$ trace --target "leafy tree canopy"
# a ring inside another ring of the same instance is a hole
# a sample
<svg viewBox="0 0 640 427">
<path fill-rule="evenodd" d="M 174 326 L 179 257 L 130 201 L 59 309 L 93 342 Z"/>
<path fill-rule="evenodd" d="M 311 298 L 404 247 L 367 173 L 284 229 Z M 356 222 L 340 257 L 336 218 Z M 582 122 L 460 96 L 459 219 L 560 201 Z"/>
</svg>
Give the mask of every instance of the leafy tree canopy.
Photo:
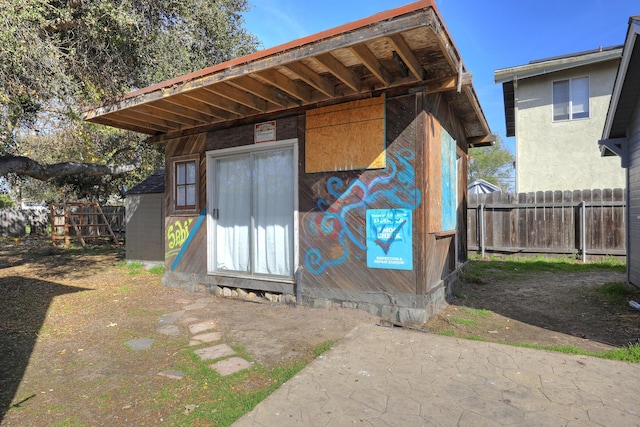
<svg viewBox="0 0 640 427">
<path fill-rule="evenodd" d="M 512 186 L 513 176 L 513 168 L 514 156 L 504 145 L 501 139 L 498 139 L 494 145 L 487 147 L 469 148 L 469 154 L 468 179 L 470 183 L 478 179 L 483 179 L 493 184 L 498 186 L 505 192 L 513 190 Z"/>
<path fill-rule="evenodd" d="M 25 156 L 42 164 L 52 162 L 76 162 L 104 164 L 128 164 L 131 171 L 141 164 L 149 170 L 162 164 L 161 150 L 145 145 L 141 136 L 83 123 L 79 119 L 79 113 L 89 106 L 121 94 L 200 69 L 255 51 L 258 45 L 256 38 L 242 28 L 242 12 L 248 9 L 247 0 L 2 0 L 0 5 L 0 174 L 14 172 L 13 181 L 21 181 L 15 175 L 28 176 L 38 165 L 21 163 L 19 168 L 2 169 L 2 163 L 11 160 L 16 163 L 16 156 Z M 64 183 L 70 181 L 57 174 Z"/>
</svg>

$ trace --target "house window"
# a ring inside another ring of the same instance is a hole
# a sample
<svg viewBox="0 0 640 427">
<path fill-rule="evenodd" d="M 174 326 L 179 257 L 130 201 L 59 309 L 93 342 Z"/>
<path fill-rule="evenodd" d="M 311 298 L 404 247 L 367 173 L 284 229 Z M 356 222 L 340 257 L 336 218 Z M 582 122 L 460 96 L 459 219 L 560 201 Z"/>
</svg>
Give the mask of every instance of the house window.
<svg viewBox="0 0 640 427">
<path fill-rule="evenodd" d="M 191 210 L 196 209 L 197 187 L 196 183 L 197 169 L 195 160 L 191 160 L 187 161 L 174 162 L 175 168 L 175 206 L 176 210 Z"/>
<path fill-rule="evenodd" d="M 571 120 L 589 117 L 589 77 L 580 77 L 553 82 L 553 121 Z"/>
</svg>

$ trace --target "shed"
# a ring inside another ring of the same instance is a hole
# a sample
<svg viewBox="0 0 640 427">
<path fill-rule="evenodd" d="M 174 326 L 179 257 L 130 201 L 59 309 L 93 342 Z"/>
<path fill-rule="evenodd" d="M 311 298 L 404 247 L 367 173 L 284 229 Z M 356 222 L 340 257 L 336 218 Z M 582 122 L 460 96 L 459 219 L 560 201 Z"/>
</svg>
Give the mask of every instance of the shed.
<svg viewBox="0 0 640 427">
<path fill-rule="evenodd" d="M 468 185 L 468 194 L 486 194 L 494 192 L 501 192 L 501 188 L 483 179 L 477 179 Z"/>
<path fill-rule="evenodd" d="M 302 303 L 314 306 L 339 305 L 362 309 L 395 321 L 423 321 L 446 304 L 446 296 L 467 258 L 466 241 L 467 147 L 487 145 L 495 141 L 476 96 L 471 77 L 433 1 L 423 0 L 142 89 L 84 112 L 85 120 L 148 134 L 150 143 L 164 144 L 166 158 L 165 285 L 214 292 L 224 287 L 296 295 Z"/>
<path fill-rule="evenodd" d="M 627 280 L 635 285 L 640 287 L 640 229 L 638 225 L 640 221 L 640 44 L 638 40 L 640 32 L 640 15 L 630 18 L 621 60 L 618 70 L 601 140 L 599 142 L 602 156 L 617 155 L 621 157 L 621 166 L 626 170 L 626 195 L 627 207 L 625 215 L 626 239 Z"/>
<path fill-rule="evenodd" d="M 125 221 L 126 259 L 130 261 L 140 261 L 148 263 L 164 263 L 165 258 L 164 249 L 164 230 L 165 212 L 164 207 L 165 173 L 163 169 L 156 172 L 143 181 L 126 192 L 125 199 Z"/>
</svg>

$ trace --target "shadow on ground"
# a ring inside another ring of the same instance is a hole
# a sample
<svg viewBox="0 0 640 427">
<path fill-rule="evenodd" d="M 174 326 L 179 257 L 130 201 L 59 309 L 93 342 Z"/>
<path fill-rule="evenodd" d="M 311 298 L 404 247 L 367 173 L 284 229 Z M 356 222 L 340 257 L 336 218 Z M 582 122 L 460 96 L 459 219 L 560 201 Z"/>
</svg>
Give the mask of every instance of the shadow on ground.
<svg viewBox="0 0 640 427">
<path fill-rule="evenodd" d="M 19 407 L 21 403 L 28 401 L 33 396 L 14 396 L 27 367 L 41 328 L 52 301 L 56 296 L 88 290 L 81 288 L 61 285 L 57 283 L 16 276 L 0 278 L 0 377 L 1 381 L 0 394 L 0 423 L 11 406 Z"/>
</svg>

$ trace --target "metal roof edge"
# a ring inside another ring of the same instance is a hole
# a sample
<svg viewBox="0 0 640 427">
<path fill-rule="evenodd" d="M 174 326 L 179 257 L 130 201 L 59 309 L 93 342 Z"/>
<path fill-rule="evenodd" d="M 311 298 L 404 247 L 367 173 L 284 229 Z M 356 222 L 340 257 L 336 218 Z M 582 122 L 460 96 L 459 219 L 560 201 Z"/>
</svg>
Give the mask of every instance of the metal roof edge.
<svg viewBox="0 0 640 427">
<path fill-rule="evenodd" d="M 613 47 L 595 51 L 582 52 L 578 54 L 573 54 L 532 62 L 528 64 L 512 67 L 494 70 L 494 83 L 502 83 L 516 79 L 523 79 L 577 67 L 595 64 L 621 58 L 623 50 L 623 45 Z"/>
</svg>

